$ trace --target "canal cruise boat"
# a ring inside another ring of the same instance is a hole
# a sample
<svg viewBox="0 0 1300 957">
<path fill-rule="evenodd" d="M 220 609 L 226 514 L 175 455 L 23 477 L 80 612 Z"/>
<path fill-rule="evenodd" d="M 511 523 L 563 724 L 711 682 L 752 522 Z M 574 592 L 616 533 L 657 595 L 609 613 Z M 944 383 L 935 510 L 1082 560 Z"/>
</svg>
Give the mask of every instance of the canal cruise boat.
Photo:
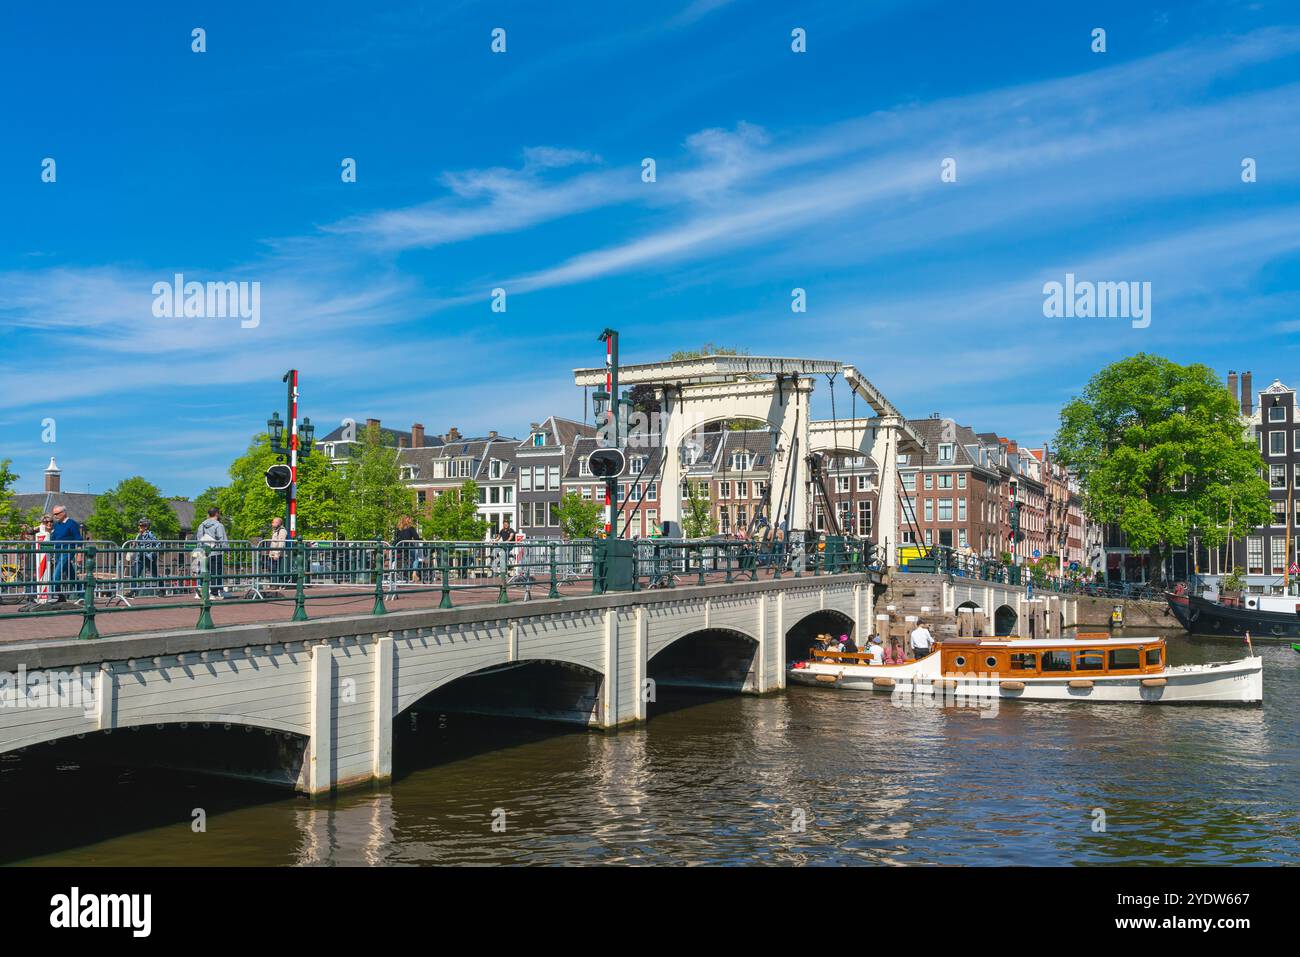
<svg viewBox="0 0 1300 957">
<path fill-rule="evenodd" d="M 905 695 L 940 693 L 978 699 L 998 698 L 1043 701 L 1077 701 L 1210 704 L 1257 704 L 1262 702 L 1262 659 L 1252 655 L 1236 661 L 1173 666 L 1167 664 L 1164 638 L 1112 638 L 1106 633 L 1082 633 L 1071 639 L 1025 639 L 1006 637 L 949 639 L 938 643 L 934 651 L 923 658 L 899 664 L 870 664 L 870 654 L 812 650 L 808 660 L 794 662 L 788 670 L 788 683 L 854 690 L 886 691 Z"/>
</svg>

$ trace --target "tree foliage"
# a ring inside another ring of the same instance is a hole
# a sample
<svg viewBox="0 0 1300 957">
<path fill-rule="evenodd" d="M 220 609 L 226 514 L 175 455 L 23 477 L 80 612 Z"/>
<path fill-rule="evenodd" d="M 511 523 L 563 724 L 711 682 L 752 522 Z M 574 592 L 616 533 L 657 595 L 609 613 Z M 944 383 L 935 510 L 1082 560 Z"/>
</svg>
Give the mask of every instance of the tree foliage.
<svg viewBox="0 0 1300 957">
<path fill-rule="evenodd" d="M 682 517 L 683 534 L 687 538 L 699 538 L 716 534 L 716 524 L 711 513 L 710 502 L 707 492 L 703 492 L 693 483 L 688 483 L 688 496 L 683 504 Z"/>
<path fill-rule="evenodd" d="M 487 533 L 488 522 L 480 517 L 477 510 L 478 486 L 473 480 L 466 480 L 459 489 L 446 490 L 436 497 L 428 508 L 424 519 L 425 537 L 444 541 L 477 542 L 482 540 Z"/>
<path fill-rule="evenodd" d="M 14 494 L 12 488 L 20 476 L 10 471 L 11 459 L 0 460 L 0 539 L 9 540 L 19 539 L 23 526 L 30 528 L 34 523 L 31 516 L 24 514 L 13 505 Z"/>
<path fill-rule="evenodd" d="M 151 524 L 151 531 L 161 540 L 173 540 L 180 537 L 180 522 L 170 503 L 156 486 L 141 477 L 137 476 L 125 479 L 97 497 L 94 510 L 86 522 L 90 538 L 121 543 L 136 537 L 140 518 L 147 518 Z"/>
<path fill-rule="evenodd" d="M 600 529 L 603 506 L 599 503 L 583 499 L 578 493 L 570 492 L 564 495 L 558 507 L 558 517 L 563 537 L 569 540 L 593 538 Z"/>
<path fill-rule="evenodd" d="M 231 539 L 261 538 L 269 534 L 271 519 L 285 515 L 284 494 L 266 487 L 265 470 L 281 460 L 272 450 L 268 434 L 260 433 L 253 437 L 246 452 L 232 463 L 229 469 L 231 481 L 227 486 L 208 489 L 196 499 L 196 525 L 204 516 L 212 503 L 220 508 Z M 321 454 L 316 453 L 298 461 L 298 535 L 302 538 L 333 538 L 337 535 L 346 492 L 344 471 L 334 466 Z"/>
<path fill-rule="evenodd" d="M 361 540 L 377 538 L 391 539 L 399 518 L 415 511 L 415 493 L 402 482 L 398 449 L 385 446 L 378 426 L 371 425 L 365 430 L 359 451 L 346 465 L 343 498 L 345 507 L 336 519 L 341 535 L 348 540 Z M 331 504 L 339 500 L 333 496 L 320 503 L 314 498 L 308 502 L 300 489 L 300 510 Z M 317 486 L 310 492 L 317 493 L 325 490 Z"/>
<path fill-rule="evenodd" d="M 1063 407 L 1056 443 L 1057 457 L 1078 473 L 1088 514 L 1095 521 L 1117 525 L 1133 548 L 1150 550 L 1153 570 L 1161 569 L 1175 546 L 1182 547 L 1193 528 L 1201 542 L 1212 548 L 1248 529 L 1271 522 L 1267 483 L 1261 477 L 1263 461 L 1256 443 L 1246 437 L 1237 402 L 1211 369 L 1201 364 L 1182 366 L 1161 357 L 1143 353 L 1113 363 L 1095 374 L 1081 395 Z"/>
</svg>

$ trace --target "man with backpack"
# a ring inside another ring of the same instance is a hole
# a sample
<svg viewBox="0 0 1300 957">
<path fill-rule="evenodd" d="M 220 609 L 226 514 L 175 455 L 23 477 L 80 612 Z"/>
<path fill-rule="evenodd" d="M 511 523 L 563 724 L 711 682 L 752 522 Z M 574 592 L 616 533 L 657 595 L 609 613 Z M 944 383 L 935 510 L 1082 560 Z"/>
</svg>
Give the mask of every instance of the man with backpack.
<svg viewBox="0 0 1300 957">
<path fill-rule="evenodd" d="M 223 568 L 223 551 L 229 541 L 226 530 L 220 519 L 220 509 L 214 506 L 208 510 L 208 518 L 201 523 L 196 534 L 197 543 L 206 555 L 210 586 L 210 595 L 215 601 L 223 598 L 222 580 Z"/>
</svg>

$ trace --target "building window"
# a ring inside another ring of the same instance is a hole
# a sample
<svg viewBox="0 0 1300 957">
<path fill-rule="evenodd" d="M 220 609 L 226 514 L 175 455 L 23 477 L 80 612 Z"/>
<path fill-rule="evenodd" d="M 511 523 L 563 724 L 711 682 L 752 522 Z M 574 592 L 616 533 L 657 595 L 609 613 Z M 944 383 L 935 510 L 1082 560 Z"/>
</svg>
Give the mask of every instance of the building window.
<svg viewBox="0 0 1300 957">
<path fill-rule="evenodd" d="M 584 501 L 591 501 L 592 497 L 592 488 L 589 486 L 583 486 L 581 490 L 581 496 Z"/>
<path fill-rule="evenodd" d="M 965 522 L 967 518 L 967 500 L 964 498 L 957 500 L 957 520 L 960 522 Z"/>
<path fill-rule="evenodd" d="M 734 452 L 731 457 L 731 469 L 743 471 L 752 468 L 753 462 L 752 455 L 747 452 Z"/>
<path fill-rule="evenodd" d="M 736 514 L 737 512 L 736 524 L 738 529 L 744 529 L 747 525 L 747 508 L 744 504 L 736 506 Z"/>
<path fill-rule="evenodd" d="M 549 479 L 548 489 L 552 490 L 558 490 L 560 486 L 559 465 L 548 467 Z"/>
<path fill-rule="evenodd" d="M 532 491 L 532 473 L 530 468 L 521 468 L 519 476 L 520 489 L 524 491 Z"/>
<path fill-rule="evenodd" d="M 1275 404 L 1269 408 L 1269 413 L 1268 420 L 1270 423 L 1283 422 L 1287 422 L 1287 411 L 1285 406 L 1280 404 Z"/>
<path fill-rule="evenodd" d="M 749 496 L 749 482 L 746 480 L 736 481 L 736 498 L 741 499 L 747 499 Z"/>
<path fill-rule="evenodd" d="M 858 501 L 858 526 L 857 530 L 859 535 L 870 535 L 872 528 L 872 503 L 869 501 Z"/>
<path fill-rule="evenodd" d="M 845 494 L 849 492 L 849 477 L 845 476 L 836 477 L 836 492 L 840 494 Z"/>
<path fill-rule="evenodd" d="M 939 463 L 949 463 L 953 462 L 954 448 L 952 444 L 945 443 L 938 446 Z"/>
<path fill-rule="evenodd" d="M 926 473 L 924 477 L 924 487 L 927 491 L 933 489 L 933 473 Z"/>
<path fill-rule="evenodd" d="M 929 499 L 925 499 L 923 504 L 924 510 L 924 518 L 926 522 L 931 522 L 934 520 L 933 507 L 933 500 Z"/>
<path fill-rule="evenodd" d="M 941 474 L 938 479 L 938 488 L 942 490 L 945 489 L 953 489 L 953 476 L 950 474 Z"/>
<path fill-rule="evenodd" d="M 933 545 L 932 530 L 928 528 L 925 531 L 925 544 L 929 546 Z"/>
<path fill-rule="evenodd" d="M 489 478 L 493 480 L 498 480 L 502 477 L 503 463 L 500 461 L 494 459 L 490 461 L 489 468 Z"/>
<path fill-rule="evenodd" d="M 901 481 L 903 489 L 908 492 L 914 492 L 916 489 L 916 473 L 907 473 L 901 475 Z"/>
<path fill-rule="evenodd" d="M 647 460 L 646 456 L 641 455 L 639 456 L 634 456 L 629 459 L 629 471 L 631 475 L 639 475 L 643 472 Z"/>
<path fill-rule="evenodd" d="M 868 485 L 868 477 L 865 475 L 859 475 L 857 478 L 857 491 L 861 492 L 865 492 L 869 490 Z"/>
<path fill-rule="evenodd" d="M 513 497 L 514 490 L 513 486 L 504 486 L 502 490 L 502 504 L 513 504 L 514 500 L 514 495 Z"/>
<path fill-rule="evenodd" d="M 558 503 L 550 503 L 548 507 L 549 517 L 549 525 L 552 527 L 559 527 L 560 523 L 558 508 Z"/>
<path fill-rule="evenodd" d="M 1260 575 L 1264 573 L 1263 562 L 1263 537 L 1248 537 L 1247 542 L 1247 568 L 1248 574 Z"/>
<path fill-rule="evenodd" d="M 546 443 L 544 433 L 539 432 L 532 435 L 532 445 L 535 447 L 544 447 Z"/>
<path fill-rule="evenodd" d="M 1285 489 L 1287 486 L 1285 465 L 1269 465 L 1269 472 L 1270 488 L 1275 489 Z"/>
<path fill-rule="evenodd" d="M 1272 574 L 1283 575 L 1286 571 L 1286 540 L 1284 536 L 1270 538 L 1270 554 Z"/>
<path fill-rule="evenodd" d="M 488 504 L 501 504 L 500 499 L 500 487 L 496 486 L 491 486 L 489 489 Z"/>
<path fill-rule="evenodd" d="M 589 465 L 589 459 L 586 455 L 579 458 L 579 469 L 578 471 L 580 476 L 591 476 L 592 474 Z"/>
<path fill-rule="evenodd" d="M 718 497 L 721 499 L 729 499 L 731 496 L 731 483 L 728 481 L 720 481 L 718 484 Z"/>
<path fill-rule="evenodd" d="M 958 529 L 958 546 L 964 548 L 968 545 L 967 532 L 964 527 Z"/>
<path fill-rule="evenodd" d="M 730 533 L 730 509 L 725 505 L 720 507 L 719 511 L 720 525 L 720 531 L 724 534 Z M 820 531 L 822 521 L 822 517 L 819 510 L 818 519 Z"/>
<path fill-rule="evenodd" d="M 425 490 L 418 490 L 416 494 L 417 503 L 420 505 L 424 505 L 426 502 L 427 494 Z"/>
<path fill-rule="evenodd" d="M 938 500 L 938 521 L 943 522 L 951 522 L 953 519 L 953 500 L 948 498 Z"/>
<path fill-rule="evenodd" d="M 959 473 L 957 477 L 957 485 L 958 489 L 965 489 L 967 486 L 967 475 L 964 473 Z"/>
<path fill-rule="evenodd" d="M 1269 433 L 1269 455 L 1280 455 L 1286 454 L 1285 439 L 1285 433 L 1280 431 L 1273 431 Z"/>
<path fill-rule="evenodd" d="M 1273 526 L 1285 526 L 1286 522 L 1286 505 L 1285 501 L 1276 500 L 1271 503 L 1273 512 Z"/>
<path fill-rule="evenodd" d="M 657 482 L 650 482 L 646 487 L 645 497 L 647 501 L 657 501 Z"/>
</svg>

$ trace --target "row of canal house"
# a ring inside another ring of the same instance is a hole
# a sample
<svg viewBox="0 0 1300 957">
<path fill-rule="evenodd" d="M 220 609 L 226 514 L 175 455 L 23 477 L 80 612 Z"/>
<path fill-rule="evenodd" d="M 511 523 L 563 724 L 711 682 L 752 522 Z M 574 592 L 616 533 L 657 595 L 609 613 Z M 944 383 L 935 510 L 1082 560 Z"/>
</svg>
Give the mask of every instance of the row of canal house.
<svg viewBox="0 0 1300 957">
<path fill-rule="evenodd" d="M 994 433 L 981 433 L 937 415 L 908 422 L 926 443 L 925 453 L 898 456 L 900 492 L 898 528 L 886 533 L 902 544 L 945 545 L 972 556 L 995 558 L 1012 552 L 1018 564 L 1029 564 L 1044 556 L 1060 556 L 1064 565 L 1095 572 L 1103 567 L 1099 529 L 1091 529 L 1085 518 L 1077 478 L 1052 458 L 1049 447 L 1029 449 Z M 835 511 L 838 526 L 879 540 L 882 531 L 876 527 L 878 472 L 868 456 L 831 456 L 825 468 L 826 500 Z M 819 494 L 814 519 L 818 530 L 828 530 L 826 510 Z M 1011 540 L 1011 506 L 1018 501 L 1020 541 Z"/>
<path fill-rule="evenodd" d="M 1013 492 L 1020 505 L 1021 540 L 1013 548 L 1022 565 L 1042 555 L 1063 555 L 1065 563 L 1090 563 L 1076 481 L 1043 449 L 1024 449 L 1010 440 L 933 416 L 910 423 L 928 444 L 924 455 L 899 457 L 902 512 L 894 541 L 949 546 L 971 555 L 993 557 L 1012 550 L 1009 519 Z M 414 489 L 420 505 L 472 478 L 479 488 L 478 512 L 494 531 L 507 522 L 530 538 L 560 538 L 558 509 L 562 496 L 573 492 L 588 501 L 604 502 L 604 482 L 591 474 L 587 460 L 597 445 L 595 427 L 555 415 L 532 426 L 524 439 L 489 432 L 486 436 L 463 436 L 455 427 L 440 435 L 428 435 L 418 422 L 408 431 L 388 429 L 372 418 L 365 423 L 380 429 L 384 443 L 399 450 L 403 479 Z M 772 431 L 718 428 L 693 437 L 682 450 L 682 499 L 694 494 L 708 501 L 715 529 L 726 536 L 752 532 L 756 516 L 773 512 L 771 499 L 791 492 L 769 489 L 775 448 Z M 824 505 L 835 508 L 840 529 L 878 539 L 875 465 L 868 457 L 833 457 L 826 463 L 826 501 L 815 495 L 814 524 L 819 531 L 830 531 Z M 661 454 L 656 444 L 633 436 L 629 443 L 627 468 L 616 502 L 619 535 L 646 538 L 660 531 Z M 337 430 L 317 442 L 330 458 L 347 458 L 359 441 Z"/>
</svg>

